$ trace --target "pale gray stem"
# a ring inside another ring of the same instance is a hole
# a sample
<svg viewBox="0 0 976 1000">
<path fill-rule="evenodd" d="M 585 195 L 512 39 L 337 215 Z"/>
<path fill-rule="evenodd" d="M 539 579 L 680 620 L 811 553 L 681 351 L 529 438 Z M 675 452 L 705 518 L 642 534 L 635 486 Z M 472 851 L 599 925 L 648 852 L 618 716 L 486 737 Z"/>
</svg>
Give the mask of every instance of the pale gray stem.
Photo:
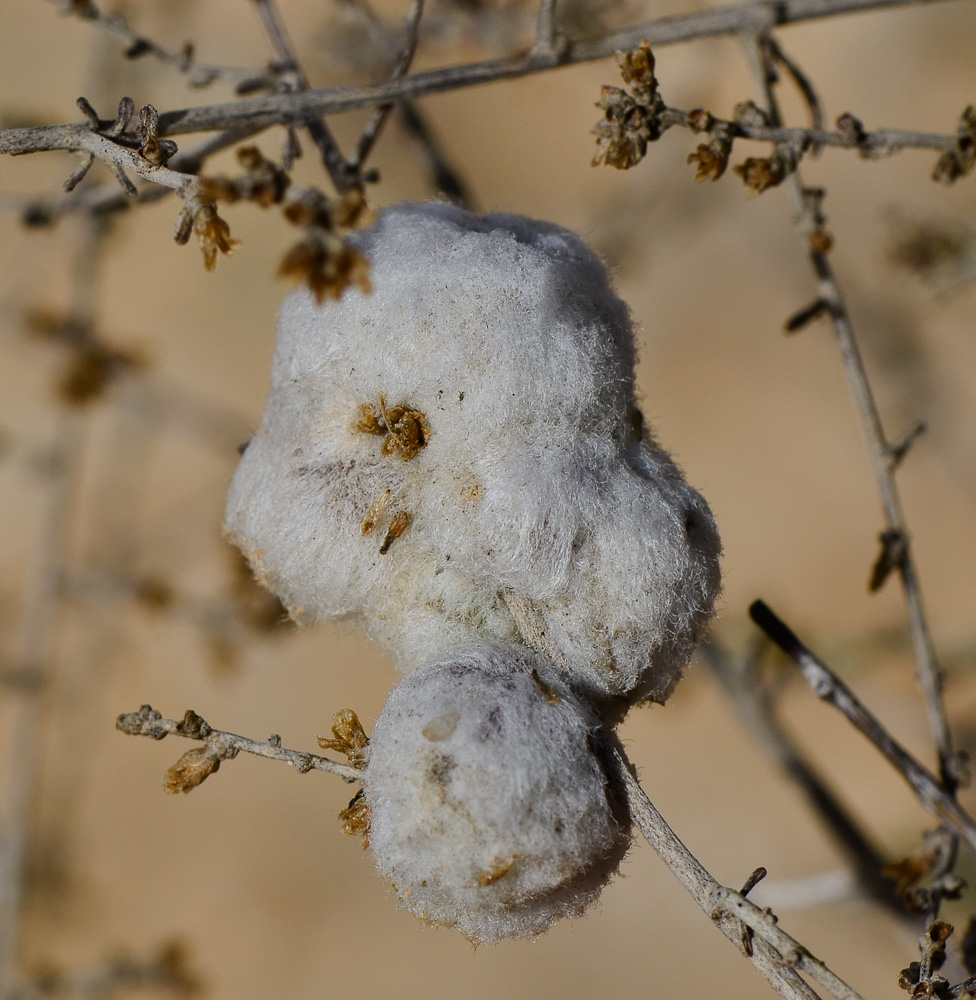
<svg viewBox="0 0 976 1000">
<path fill-rule="evenodd" d="M 405 20 L 405 41 L 398 60 L 390 76 L 390 80 L 397 80 L 406 75 L 412 63 L 419 39 L 419 28 L 424 8 L 424 0 L 414 0 Z M 359 140 L 356 151 L 350 163 L 350 167 L 359 171 L 371 152 L 395 105 L 391 102 L 377 107 L 364 128 Z"/>
<path fill-rule="evenodd" d="M 813 245 L 809 239 L 811 220 L 807 197 L 799 173 L 794 171 L 785 181 L 817 280 L 818 298 L 826 304 L 840 351 L 844 369 L 861 421 L 888 531 L 896 533 L 904 547 L 897 566 L 905 592 L 910 632 L 915 652 L 919 682 L 924 694 L 929 724 L 937 748 L 943 785 L 953 794 L 958 784 L 958 769 L 942 694 L 944 677 L 937 660 L 915 568 L 894 472 L 901 458 L 888 442 L 847 308 L 827 254 Z M 760 36 L 743 36 L 747 57 L 773 125 L 779 125 L 780 115 L 770 82 Z"/>
<path fill-rule="evenodd" d="M 16 978 L 30 832 L 40 791 L 41 761 L 47 691 L 51 684 L 62 607 L 62 587 L 83 464 L 87 416 L 75 407 L 57 410 L 57 422 L 46 470 L 47 477 L 33 565 L 36 574 L 27 598 L 20 666 L 37 681 L 23 689 L 16 707 L 12 744 L 16 749 L 8 764 L 9 773 L 0 834 L 0 997 L 8 997 Z M 94 318 L 101 229 L 100 221 L 87 217 L 83 222 L 76 254 L 70 305 L 72 320 L 89 329 Z"/>
<path fill-rule="evenodd" d="M 193 713 L 189 711 L 182 722 L 164 718 L 149 705 L 145 705 L 137 712 L 124 714 L 118 717 L 115 727 L 129 735 L 139 735 L 157 739 L 172 735 L 201 741 L 221 759 L 233 758 L 239 751 L 289 763 L 301 774 L 314 769 L 336 774 L 348 782 L 360 780 L 362 775 L 360 769 L 315 754 L 283 748 L 278 738 L 274 736 L 265 741 L 258 741 L 229 732 L 214 729 Z M 187 720 L 192 718 L 193 726 L 187 726 Z"/>
<path fill-rule="evenodd" d="M 707 871 L 677 836 L 653 804 L 633 773 L 629 764 L 618 751 L 616 758 L 625 786 L 631 816 L 636 826 L 683 886 L 729 939 L 738 946 L 780 995 L 787 998 L 809 1000 L 817 995 L 799 976 L 800 971 L 806 973 L 840 1000 L 862 1000 L 859 994 L 832 972 L 803 946 L 779 927 L 773 914 L 756 906 L 737 891 L 723 886 Z"/>
</svg>

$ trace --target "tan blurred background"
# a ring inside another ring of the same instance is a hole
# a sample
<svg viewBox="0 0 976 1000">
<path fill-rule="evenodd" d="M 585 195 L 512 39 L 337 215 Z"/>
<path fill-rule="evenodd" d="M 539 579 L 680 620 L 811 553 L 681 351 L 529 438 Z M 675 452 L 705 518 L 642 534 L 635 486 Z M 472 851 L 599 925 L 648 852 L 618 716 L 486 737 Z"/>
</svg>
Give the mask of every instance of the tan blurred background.
<svg viewBox="0 0 976 1000">
<path fill-rule="evenodd" d="M 78 482 L 71 494 L 66 580 L 38 734 L 43 785 L 31 827 L 32 880 L 23 931 L 27 968 L 89 969 L 122 950 L 141 957 L 175 938 L 214 1000 L 289 997 L 424 998 L 759 997 L 771 994 L 642 843 L 587 917 L 559 925 L 540 940 L 474 949 L 455 932 L 427 930 L 399 911 L 357 839 L 342 836 L 336 816 L 352 793 L 336 779 L 253 758 L 234 760 L 189 797 L 162 794 L 162 772 L 189 746 L 130 739 L 114 731 L 114 716 L 148 702 L 176 718 L 191 706 L 216 726 L 312 751 L 338 708 L 354 707 L 369 730 L 397 676 L 390 662 L 358 633 L 329 626 L 258 628 L 263 610 L 242 590 L 219 534 L 223 496 L 241 443 L 260 419 L 282 286 L 273 271 L 295 232 L 252 205 L 224 211 L 241 248 L 206 274 L 197 249 L 171 241 L 178 204 L 171 198 L 114 219 L 93 289 L 99 330 L 112 345 L 141 351 L 149 367 L 115 385 L 80 416 Z M 725 543 L 725 589 L 715 636 L 728 650 L 744 651 L 754 639 L 745 608 L 761 595 L 846 677 L 896 734 L 928 762 L 933 760 L 905 637 L 903 603 L 895 581 L 874 597 L 865 588 L 881 525 L 879 501 L 830 330 L 822 322 L 786 338 L 783 320 L 815 297 L 812 278 L 782 191 L 749 200 L 736 177 L 696 186 L 684 161 L 696 140 L 675 129 L 630 173 L 590 167 L 600 85 L 620 82 L 610 60 L 423 100 L 418 105 L 478 207 L 541 216 L 584 233 L 609 261 L 640 328 L 644 413 L 713 508 Z M 976 742 L 976 337 L 974 331 L 976 256 L 976 179 L 945 189 L 928 180 L 935 157 L 913 151 L 878 163 L 831 150 L 806 166 L 806 182 L 825 186 L 835 260 L 892 438 L 921 418 L 930 425 L 899 476 L 937 646 L 950 672 L 947 700 L 961 746 Z M 917 929 L 857 897 L 802 907 L 803 881 L 840 869 L 843 860 L 804 803 L 742 729 L 708 670 L 696 664 L 668 706 L 633 711 L 622 732 L 652 799 L 716 878 L 737 886 L 762 863 L 785 927 L 869 997 L 894 996 L 898 971 L 915 958 Z M 0 651 L 5 671 L 18 666 L 50 487 L 50 448 L 61 419 L 54 389 L 65 358 L 56 346 L 25 334 L 28 316 L 67 310 L 78 256 L 90 253 L 89 232 L 71 217 L 50 228 L 25 230 L 8 206 L 0 216 Z M 866 123 L 949 133 L 976 92 L 974 3 L 957 1 L 783 29 L 778 38 L 818 85 L 830 119 L 851 110 Z M 150 57 L 123 62 L 118 43 L 42 1 L 10 0 L 0 14 L 0 125 L 72 121 L 82 93 L 106 116 L 124 93 L 164 110 L 230 99 L 220 84 L 198 91 Z M 805 689 L 789 681 L 782 696 L 791 730 L 890 856 L 912 849 L 929 822 L 897 775 Z M 223 0 L 139 1 L 125 7 L 134 28 L 174 50 L 191 39 L 205 61 L 259 67 L 269 55 L 250 5 Z M 482 1 L 432 8 L 417 67 L 508 53 L 528 43 L 532 8 Z M 736 42 L 707 40 L 658 51 L 658 79 L 669 103 L 726 114 L 753 90 Z M 362 25 L 345 7 L 280 0 L 313 86 L 378 77 L 354 57 Z M 890 262 L 896 219 L 931 220 L 960 231 L 964 252 L 947 266 L 948 293 Z M 376 205 L 434 194 L 416 149 L 395 122 L 378 145 Z M 2 196 L 56 195 L 75 162 L 63 153 L 0 160 Z M 693 9 L 692 5 L 576 2 L 571 23 L 590 30 Z M 0 694 L 0 774 L 22 764 L 13 729 L 25 694 L 9 684 Z M 333 123 L 344 144 L 354 143 L 364 116 L 348 114 Z M 296 173 L 304 183 L 326 184 L 308 152 Z M 406 4 L 385 0 L 378 13 L 395 25 Z M 281 138 L 273 129 L 260 144 L 276 156 Z M 108 180 L 97 168 L 78 190 Z M 788 98 L 790 119 L 802 124 L 802 108 Z M 236 168 L 226 154 L 211 170 Z"/>
</svg>

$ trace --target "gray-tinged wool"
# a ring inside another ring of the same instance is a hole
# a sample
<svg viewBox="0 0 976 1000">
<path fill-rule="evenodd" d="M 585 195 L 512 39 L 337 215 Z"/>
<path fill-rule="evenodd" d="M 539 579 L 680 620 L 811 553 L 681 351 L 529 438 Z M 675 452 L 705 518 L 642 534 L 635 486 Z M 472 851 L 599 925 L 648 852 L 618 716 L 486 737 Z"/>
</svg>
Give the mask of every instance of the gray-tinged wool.
<svg viewBox="0 0 976 1000">
<path fill-rule="evenodd" d="M 230 491 L 225 525 L 266 585 L 279 595 L 296 619 L 343 618 L 357 621 L 388 648 L 405 671 L 486 639 L 521 642 L 543 652 L 577 690 L 596 702 L 666 699 L 710 617 L 719 587 L 719 540 L 708 506 L 643 427 L 634 397 L 635 348 L 628 310 L 611 288 L 606 268 L 578 236 L 556 226 L 510 215 L 475 216 L 444 203 L 395 205 L 354 240 L 371 262 L 372 294 L 349 289 L 339 302 L 318 306 L 306 290 L 292 294 L 281 309 L 271 388 L 263 423 L 244 454 Z M 425 415 L 430 439 L 410 460 L 381 452 L 383 437 L 362 431 L 363 404 L 379 409 L 381 395 L 389 408 L 402 405 Z M 402 511 L 409 526 L 380 554 L 391 525 Z"/>
<path fill-rule="evenodd" d="M 426 922 L 455 927 L 478 943 L 542 933 L 559 917 L 579 915 L 594 900 L 618 866 L 630 842 L 629 825 L 599 756 L 590 746 L 598 725 L 592 713 L 564 685 L 544 681 L 537 670 L 547 668 L 544 660 L 515 648 L 480 648 L 410 673 L 393 692 L 375 726 L 362 788 L 370 811 L 370 843 L 379 871 L 393 883 L 401 904 Z"/>
</svg>

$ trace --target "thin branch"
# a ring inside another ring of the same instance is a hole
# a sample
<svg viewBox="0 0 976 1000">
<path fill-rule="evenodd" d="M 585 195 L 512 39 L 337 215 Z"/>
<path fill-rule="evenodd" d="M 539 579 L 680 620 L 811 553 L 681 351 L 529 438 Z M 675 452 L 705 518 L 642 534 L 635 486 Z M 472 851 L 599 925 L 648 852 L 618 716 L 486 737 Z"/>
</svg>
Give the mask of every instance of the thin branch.
<svg viewBox="0 0 976 1000">
<path fill-rule="evenodd" d="M 188 711 L 180 722 L 164 718 L 149 705 L 144 705 L 137 712 L 120 715 L 116 722 L 116 728 L 129 735 L 147 736 L 159 740 L 171 734 L 200 741 L 216 761 L 233 758 L 241 751 L 271 759 L 286 761 L 302 774 L 314 769 L 336 774 L 349 783 L 360 780 L 362 774 L 359 768 L 343 764 L 315 754 L 288 749 L 281 746 L 279 737 L 273 736 L 265 741 L 258 741 L 232 733 L 214 729 L 194 712 Z"/>
<path fill-rule="evenodd" d="M 652 20 L 590 41 L 569 42 L 563 54 L 545 60 L 536 54 L 510 60 L 491 60 L 409 75 L 401 79 L 370 86 L 326 89 L 293 94 L 274 94 L 227 103 L 171 111 L 160 115 L 159 136 L 243 127 L 260 129 L 276 125 L 299 124 L 314 116 L 342 112 L 529 75 L 573 63 L 601 59 L 639 44 L 642 39 L 657 47 L 707 37 L 739 34 L 853 12 L 892 8 L 914 4 L 918 0 L 760 0 L 682 16 Z M 46 149 L 75 148 L 69 133 L 85 128 L 77 124 L 0 131 L 0 152 L 34 152 Z M 916 133 L 894 133 L 889 139 L 910 135 Z"/>
<path fill-rule="evenodd" d="M 390 80 L 398 80 L 405 76 L 410 69 L 419 39 L 419 29 L 424 7 L 424 0 L 414 0 L 405 20 L 405 41 L 397 62 L 390 76 Z M 348 165 L 358 173 L 367 159 L 395 106 L 392 102 L 377 107 L 362 132 L 355 153 Z"/>
<path fill-rule="evenodd" d="M 53 224 L 66 215 L 84 211 L 97 215 L 104 215 L 129 209 L 135 204 L 145 204 L 154 202 L 172 193 L 177 189 L 150 184 L 139 187 L 134 198 L 119 191 L 119 184 L 92 185 L 71 196 L 53 199 L 23 198 L 0 202 L 0 211 L 10 211 L 18 213 L 28 225 L 39 226 Z M 185 174 L 197 175 L 209 158 L 254 136 L 258 130 L 250 129 L 239 129 L 220 132 L 178 152 L 166 164 L 170 169 Z"/>
<path fill-rule="evenodd" d="M 770 36 L 765 41 L 770 58 L 782 66 L 793 81 L 807 105 L 810 113 L 811 125 L 813 129 L 823 129 L 825 116 L 822 103 L 812 82 L 806 75 L 798 64 L 787 55 L 777 40 Z"/>
<path fill-rule="evenodd" d="M 703 659 L 723 686 L 746 729 L 805 794 L 811 806 L 846 853 L 854 867 L 858 883 L 874 899 L 904 915 L 904 909 L 894 892 L 894 881 L 883 876 L 884 858 L 865 832 L 836 797 L 779 723 L 768 687 L 758 676 L 758 654 L 737 661 L 716 645 L 713 640 L 699 648 Z"/>
<path fill-rule="evenodd" d="M 2 818 L 4 826 L 0 840 L 0 997 L 8 997 L 16 978 L 22 913 L 24 903 L 31 824 L 40 791 L 40 767 L 46 704 L 44 697 L 55 669 L 56 644 L 63 607 L 62 582 L 68 557 L 70 534 L 78 500 L 78 488 L 84 462 L 84 445 L 88 424 L 87 412 L 76 407 L 59 408 L 49 462 L 34 562 L 36 575 L 27 600 L 20 668 L 35 681 L 22 689 L 12 724 L 15 754 L 10 757 Z M 94 321 L 96 280 L 104 231 L 101 221 L 85 218 L 74 258 L 70 307 L 72 320 L 81 329 L 91 329 Z"/>
<path fill-rule="evenodd" d="M 281 67 L 285 93 L 301 93 L 309 90 L 308 81 L 298 61 L 284 25 L 273 0 L 253 0 L 260 19 Z M 321 159 L 337 191 L 341 194 L 351 186 L 355 178 L 331 131 L 325 121 L 318 115 L 312 114 L 301 122 L 307 129 L 320 154 Z"/>
<path fill-rule="evenodd" d="M 801 642 L 794 632 L 763 602 L 757 600 L 750 607 L 750 616 L 769 638 L 799 666 L 807 682 L 818 697 L 839 710 L 882 754 L 906 780 L 923 806 L 941 821 L 946 823 L 976 851 L 976 824 L 934 775 L 905 750 L 841 680 Z"/>
<path fill-rule="evenodd" d="M 198 62 L 192 45 L 186 44 L 180 52 L 172 52 L 133 30 L 122 15 L 109 16 L 103 13 L 92 0 L 69 3 L 64 11 L 82 20 L 88 21 L 121 39 L 127 47 L 124 54 L 129 60 L 149 55 L 185 74 L 193 87 L 202 87 L 219 80 L 251 86 L 258 80 L 265 79 L 270 85 L 274 80 L 269 74 L 253 69 L 227 67 Z"/>
<path fill-rule="evenodd" d="M 549 65 L 554 61 L 559 62 L 564 58 L 568 50 L 569 42 L 567 38 L 559 33 L 556 14 L 558 0 L 541 0 L 537 17 L 537 36 L 534 44 L 529 54 L 530 58 L 538 59 L 545 65 Z"/>
<path fill-rule="evenodd" d="M 942 782 L 951 797 L 960 782 L 960 762 L 956 759 L 942 695 L 944 678 L 936 657 L 909 541 L 894 473 L 902 456 L 893 450 L 886 437 L 851 321 L 823 241 L 810 238 L 823 231 L 823 219 L 820 209 L 821 196 L 811 195 L 806 191 L 798 174 L 794 172 L 785 180 L 817 279 L 818 297 L 827 304 L 849 386 L 853 394 L 867 442 L 869 455 L 880 497 L 887 531 L 897 533 L 904 541 L 904 549 L 897 568 L 901 577 L 907 605 L 910 632 L 916 656 L 918 678 L 924 694 L 929 724 L 938 752 Z M 771 86 L 760 38 L 743 38 L 754 77 L 765 98 L 772 121 L 778 124 L 779 112 Z"/>
<path fill-rule="evenodd" d="M 701 864 L 681 841 L 655 807 L 632 772 L 629 765 L 617 750 L 616 757 L 624 783 L 631 815 L 639 830 L 688 892 L 731 941 L 738 946 L 782 997 L 807 999 L 817 996 L 799 976 L 800 971 L 807 974 L 841 1000 L 861 1000 L 859 994 L 841 980 L 803 946 L 778 926 L 775 916 L 752 903 L 739 892 L 721 885 Z M 752 936 L 743 934 L 742 924 L 752 932 Z"/>
<path fill-rule="evenodd" d="M 436 189 L 456 204 L 473 211 L 473 200 L 466 185 L 440 149 L 436 138 L 428 126 L 424 117 L 413 102 L 405 102 L 399 106 L 400 118 L 407 133 L 414 141 L 419 150 Z"/>
</svg>

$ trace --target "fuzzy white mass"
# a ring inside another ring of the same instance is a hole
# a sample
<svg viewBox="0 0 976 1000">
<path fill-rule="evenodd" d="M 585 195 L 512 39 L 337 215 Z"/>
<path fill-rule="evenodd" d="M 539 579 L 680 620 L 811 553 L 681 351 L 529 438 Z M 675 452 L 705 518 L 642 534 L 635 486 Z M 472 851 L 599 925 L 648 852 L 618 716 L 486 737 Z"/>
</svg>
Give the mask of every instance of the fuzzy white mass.
<svg viewBox="0 0 976 1000">
<path fill-rule="evenodd" d="M 554 225 L 509 215 L 472 215 L 444 203 L 393 206 L 354 241 L 371 263 L 372 294 L 349 289 L 339 302 L 319 306 L 304 289 L 290 296 L 281 310 L 270 394 L 263 423 L 243 456 L 229 495 L 226 526 L 263 580 L 298 619 L 341 618 L 357 621 L 390 649 L 403 671 L 444 656 L 476 640 L 518 641 L 544 654 L 576 689 L 598 704 L 667 698 L 710 616 L 719 586 L 719 540 L 708 506 L 646 430 L 634 398 L 635 345 L 627 306 L 612 292 L 607 269 L 579 237 Z"/>
<path fill-rule="evenodd" d="M 370 811 L 370 845 L 380 872 L 393 883 L 401 904 L 427 923 L 455 927 L 476 943 L 539 934 L 561 917 L 580 915 L 616 870 L 630 842 L 629 822 L 617 782 L 607 780 L 594 715 L 560 682 L 546 683 L 538 673 L 547 667 L 541 658 L 510 648 L 482 648 L 414 671 L 395 688 L 375 726 L 362 788 Z"/>
</svg>

